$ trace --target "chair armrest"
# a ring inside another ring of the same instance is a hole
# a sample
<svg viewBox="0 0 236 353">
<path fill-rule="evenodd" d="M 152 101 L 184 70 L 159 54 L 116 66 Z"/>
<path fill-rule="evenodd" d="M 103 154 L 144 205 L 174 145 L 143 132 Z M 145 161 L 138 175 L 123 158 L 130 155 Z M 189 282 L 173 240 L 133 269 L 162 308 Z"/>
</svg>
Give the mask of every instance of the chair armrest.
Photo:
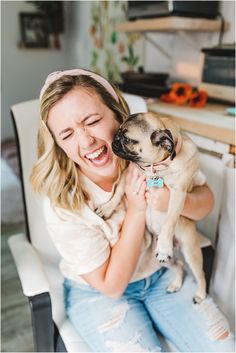
<svg viewBox="0 0 236 353">
<path fill-rule="evenodd" d="M 54 344 L 55 336 L 54 324 L 52 318 L 51 298 L 49 292 L 49 283 L 42 266 L 40 258 L 34 248 L 29 242 L 24 234 L 17 234 L 10 237 L 8 241 L 9 246 L 16 265 L 17 270 L 19 275 L 24 295 L 27 296 L 30 304 L 35 351 L 40 352 L 54 352 L 55 350 Z"/>
<path fill-rule="evenodd" d="M 38 295 L 42 293 L 49 292 L 49 283 L 46 275 L 43 268 L 40 258 L 34 248 L 29 242 L 24 234 L 17 234 L 10 237 L 8 241 L 9 246 L 16 265 L 17 271 L 20 278 L 21 283 L 23 292 L 27 297 L 32 297 Z"/>
</svg>

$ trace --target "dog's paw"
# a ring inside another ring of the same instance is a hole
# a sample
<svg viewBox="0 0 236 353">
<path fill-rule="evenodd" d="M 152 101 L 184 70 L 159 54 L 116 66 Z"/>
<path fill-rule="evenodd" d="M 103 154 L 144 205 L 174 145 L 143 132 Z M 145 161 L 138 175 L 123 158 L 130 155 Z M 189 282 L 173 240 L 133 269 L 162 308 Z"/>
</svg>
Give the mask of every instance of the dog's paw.
<svg viewBox="0 0 236 353">
<path fill-rule="evenodd" d="M 174 256 L 170 254 L 166 254 L 157 252 L 156 255 L 157 260 L 161 263 L 165 263 L 170 261 L 172 258 Z"/>
<path fill-rule="evenodd" d="M 104 217 L 104 213 L 102 209 L 101 208 L 97 208 L 94 210 L 97 215 L 102 218 Z"/>
<path fill-rule="evenodd" d="M 108 210 L 110 209 L 105 209 L 101 207 L 99 207 L 94 210 L 97 215 L 105 220 L 110 217 L 113 212 L 114 211 Z"/>
<path fill-rule="evenodd" d="M 193 299 L 193 303 L 196 304 L 196 305 L 201 303 L 201 302 L 205 299 L 198 296 L 194 296 Z"/>
<path fill-rule="evenodd" d="M 161 232 L 161 234 L 159 235 L 156 248 L 155 253 L 156 256 L 158 261 L 164 263 L 162 262 L 167 262 L 171 260 L 173 256 L 173 240 L 166 234 Z"/>
<path fill-rule="evenodd" d="M 173 256 L 173 247 L 169 246 L 171 247 L 166 246 L 162 247 L 158 244 L 157 249 L 156 247 L 156 252 L 155 252 L 157 260 L 162 263 L 163 263 L 167 262 L 171 260 Z"/>
<path fill-rule="evenodd" d="M 199 304 L 206 298 L 206 294 L 205 285 L 204 288 L 199 288 L 195 294 L 193 298 L 193 303 L 195 304 Z"/>
<path fill-rule="evenodd" d="M 167 288 L 167 290 L 166 288 L 167 293 L 174 293 L 180 290 L 180 289 L 182 285 L 182 283 L 180 284 L 175 283 L 171 283 Z"/>
<path fill-rule="evenodd" d="M 205 299 L 206 295 L 205 293 L 203 294 L 196 293 L 194 297 L 193 298 L 193 303 L 195 304 L 199 304 Z"/>
</svg>

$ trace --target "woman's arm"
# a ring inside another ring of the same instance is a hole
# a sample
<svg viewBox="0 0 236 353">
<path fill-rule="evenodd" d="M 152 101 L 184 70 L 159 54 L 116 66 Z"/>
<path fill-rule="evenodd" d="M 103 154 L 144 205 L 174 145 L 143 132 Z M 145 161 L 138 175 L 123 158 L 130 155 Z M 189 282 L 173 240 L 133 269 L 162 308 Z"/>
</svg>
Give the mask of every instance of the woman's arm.
<svg viewBox="0 0 236 353">
<path fill-rule="evenodd" d="M 201 186 L 196 186 L 191 193 L 187 193 L 186 197 L 185 202 L 184 208 L 182 212 L 182 215 L 196 221 L 203 219 L 208 213 L 210 213 L 214 206 L 214 197 L 212 192 L 206 183 L 205 185 Z"/>
<path fill-rule="evenodd" d="M 145 192 L 146 186 L 145 177 L 139 174 L 136 168 L 130 167 L 130 171 L 126 178 L 126 198 L 127 196 L 128 207 L 123 224 L 119 241 L 112 247 L 109 259 L 98 269 L 82 276 L 83 279 L 99 291 L 111 297 L 116 298 L 122 295 L 129 282 L 136 267 L 140 255 L 141 247 L 145 230 L 145 217 L 146 205 Z M 134 193 L 139 190 L 139 194 Z"/>
<path fill-rule="evenodd" d="M 195 186 L 191 193 L 187 193 L 183 210 L 182 211 L 182 215 L 195 221 L 197 221 L 205 217 L 212 209 L 214 205 L 214 197 L 212 192 L 206 184 L 202 186 Z M 163 188 L 152 188 L 146 193 L 147 201 L 151 203 L 152 207 L 153 207 L 157 210 L 165 213 L 168 209 L 169 200 L 170 196 L 170 192 L 167 186 Z"/>
</svg>

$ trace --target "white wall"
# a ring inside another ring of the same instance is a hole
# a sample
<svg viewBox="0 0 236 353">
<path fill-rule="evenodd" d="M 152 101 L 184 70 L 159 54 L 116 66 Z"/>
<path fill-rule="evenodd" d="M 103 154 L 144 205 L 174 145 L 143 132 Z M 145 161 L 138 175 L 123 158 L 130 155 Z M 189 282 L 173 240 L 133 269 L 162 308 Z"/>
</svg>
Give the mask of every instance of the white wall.
<svg viewBox="0 0 236 353">
<path fill-rule="evenodd" d="M 2 108 L 1 110 L 2 118 L 1 128 L 2 126 L 1 141 L 9 137 L 13 136 L 13 129 L 11 121 L 10 110 L 11 105 L 25 100 L 37 98 L 39 95 L 40 89 L 44 81 L 47 74 L 53 71 L 67 68 L 67 50 L 65 38 L 66 33 L 60 37 L 62 46 L 61 50 L 45 49 L 21 49 L 17 46 L 20 39 L 20 30 L 18 12 L 35 12 L 36 10 L 34 6 L 23 1 L 1 1 L 2 41 L 1 47 L 2 51 L 1 61 L 2 63 Z"/>
<path fill-rule="evenodd" d="M 70 1 L 68 5 L 69 30 L 68 41 L 68 64 L 70 68 L 78 67 L 78 63 L 82 68 L 89 68 L 91 59 L 90 56 L 91 44 L 89 32 L 90 22 L 90 7 L 91 1 Z"/>
</svg>

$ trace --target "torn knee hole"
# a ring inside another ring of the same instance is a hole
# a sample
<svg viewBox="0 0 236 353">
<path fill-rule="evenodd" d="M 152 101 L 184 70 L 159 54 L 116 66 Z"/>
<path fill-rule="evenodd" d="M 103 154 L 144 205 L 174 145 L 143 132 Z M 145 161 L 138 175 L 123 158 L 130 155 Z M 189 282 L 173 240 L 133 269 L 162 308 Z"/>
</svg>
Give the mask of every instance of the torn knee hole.
<svg viewBox="0 0 236 353">
<path fill-rule="evenodd" d="M 229 331 L 225 331 L 221 336 L 216 339 L 221 340 L 222 340 L 226 339 L 229 335 L 230 334 Z"/>
<path fill-rule="evenodd" d="M 109 320 L 102 324 L 98 327 L 99 332 L 103 333 L 117 328 L 121 326 L 124 321 L 126 315 L 129 309 L 129 305 L 126 303 L 122 303 L 111 309 L 111 316 Z"/>
<path fill-rule="evenodd" d="M 229 338 L 230 333 L 228 323 L 226 319 L 219 309 L 217 307 L 211 300 L 205 300 L 198 307 L 200 312 L 204 313 L 206 320 L 208 330 L 207 331 L 209 336 L 214 340 L 222 340 L 227 339 L 228 336 Z"/>
<path fill-rule="evenodd" d="M 212 339 L 218 340 L 222 340 L 226 339 L 229 335 L 229 331 L 227 327 L 226 328 L 227 324 L 226 320 L 223 319 L 225 318 L 220 317 L 217 321 L 215 317 L 213 322 L 211 322 L 208 332 Z"/>
</svg>

